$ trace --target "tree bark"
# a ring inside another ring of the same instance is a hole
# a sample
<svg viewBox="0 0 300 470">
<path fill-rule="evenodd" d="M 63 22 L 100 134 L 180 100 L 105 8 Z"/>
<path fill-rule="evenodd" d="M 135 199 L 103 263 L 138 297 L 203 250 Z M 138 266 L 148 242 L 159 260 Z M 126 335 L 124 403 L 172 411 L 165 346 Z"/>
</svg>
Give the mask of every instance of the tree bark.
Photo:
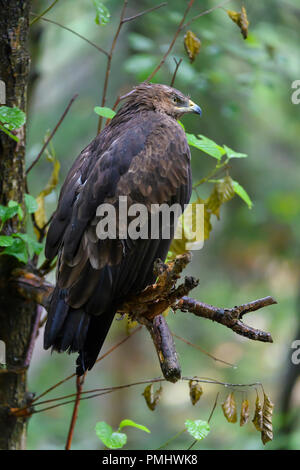
<svg viewBox="0 0 300 470">
<path fill-rule="evenodd" d="M 24 366 L 29 345 L 36 312 L 35 303 L 20 299 L 9 285 L 9 280 L 12 269 L 18 266 L 18 261 L 10 256 L 0 256 L 0 339 L 4 341 L 6 346 L 6 369 L 0 369 L 0 449 L 25 449 L 26 421 L 21 418 L 17 418 L 9 414 L 9 409 L 26 405 L 26 380 L 27 372 Z M 4 81 L 6 86 L 6 105 L 12 107 L 16 106 L 26 112 L 26 92 L 29 73 L 29 56 L 27 47 L 29 28 L 29 16 L 30 0 L 0 0 L 0 79 Z M 25 125 L 16 133 L 19 138 L 18 144 L 0 130 L 0 204 L 5 205 L 11 200 L 23 203 L 25 188 Z M 18 221 L 16 217 L 5 224 L 4 233 L 8 234 L 17 230 Z"/>
</svg>

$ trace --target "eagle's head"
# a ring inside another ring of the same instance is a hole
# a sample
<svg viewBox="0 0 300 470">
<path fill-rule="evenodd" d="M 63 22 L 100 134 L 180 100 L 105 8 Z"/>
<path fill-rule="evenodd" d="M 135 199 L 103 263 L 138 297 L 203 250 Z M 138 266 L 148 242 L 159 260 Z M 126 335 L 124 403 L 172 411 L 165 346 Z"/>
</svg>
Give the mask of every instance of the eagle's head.
<svg viewBox="0 0 300 470">
<path fill-rule="evenodd" d="M 175 119 L 179 119 L 183 114 L 192 112 L 201 115 L 202 113 L 201 108 L 188 97 L 176 89 L 162 84 L 153 84 L 145 82 L 137 86 L 130 92 L 120 99 L 127 99 L 127 106 L 133 108 L 140 110 L 150 110 L 169 115 Z"/>
</svg>

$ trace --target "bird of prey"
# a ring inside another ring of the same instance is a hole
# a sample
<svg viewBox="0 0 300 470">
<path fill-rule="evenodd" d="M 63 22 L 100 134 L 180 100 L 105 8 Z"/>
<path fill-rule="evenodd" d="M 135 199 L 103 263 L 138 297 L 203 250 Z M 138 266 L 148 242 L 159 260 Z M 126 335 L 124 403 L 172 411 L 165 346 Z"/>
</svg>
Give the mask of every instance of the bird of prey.
<svg viewBox="0 0 300 470">
<path fill-rule="evenodd" d="M 76 371 L 78 377 L 93 367 L 120 303 L 129 293 L 137 293 L 154 282 L 153 265 L 156 259 L 165 260 L 174 234 L 175 217 L 171 223 L 170 235 L 166 238 L 162 237 L 160 228 L 159 236 L 135 239 L 116 237 L 101 239 L 97 233 L 97 225 L 100 218 L 97 214 L 97 209 L 101 204 L 108 203 L 116 207 L 120 197 L 127 197 L 128 206 L 138 203 L 144 205 L 150 213 L 152 204 L 179 204 L 182 208 L 190 201 L 191 187 L 190 152 L 184 131 L 177 121 L 183 114 L 193 112 L 201 115 L 201 108 L 179 91 L 166 85 L 141 83 L 124 97 L 124 103 L 110 122 L 80 154 L 71 168 L 62 187 L 57 208 L 48 231 L 45 252 L 46 258 L 51 260 L 58 254 L 56 285 L 50 301 L 44 339 L 44 347 L 59 351 L 79 352 Z"/>
</svg>

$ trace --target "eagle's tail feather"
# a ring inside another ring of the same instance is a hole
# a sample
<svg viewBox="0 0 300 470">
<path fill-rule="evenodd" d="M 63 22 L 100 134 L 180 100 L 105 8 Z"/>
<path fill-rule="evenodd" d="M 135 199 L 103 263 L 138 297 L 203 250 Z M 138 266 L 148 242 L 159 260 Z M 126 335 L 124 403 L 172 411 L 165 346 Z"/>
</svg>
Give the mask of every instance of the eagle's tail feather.
<svg viewBox="0 0 300 470">
<path fill-rule="evenodd" d="M 44 340 L 44 348 L 47 349 L 52 346 L 53 346 L 56 339 L 60 332 L 69 311 L 69 306 L 64 302 L 65 295 L 65 291 L 56 287 L 53 292 L 48 310 L 48 316 L 46 325 L 45 329 Z"/>
<path fill-rule="evenodd" d="M 45 330 L 44 339 L 44 349 L 51 347 L 58 352 L 67 351 L 70 353 L 75 352 L 79 352 L 76 372 L 78 376 L 83 375 L 86 370 L 90 370 L 93 366 L 95 362 L 106 337 L 114 317 L 115 310 L 104 312 L 98 317 L 84 313 L 83 309 L 76 309 L 69 307 L 65 300 L 66 292 L 56 287 L 53 293 L 48 311 L 48 317 Z"/>
<path fill-rule="evenodd" d="M 77 376 L 80 376 L 84 374 L 86 370 L 91 370 L 97 359 L 99 353 L 101 349 L 109 330 L 115 314 L 114 310 L 104 313 L 99 316 L 92 316 L 90 319 L 90 323 L 85 342 L 83 348 L 79 351 L 79 355 L 76 362 L 77 366 L 76 371 Z"/>
</svg>

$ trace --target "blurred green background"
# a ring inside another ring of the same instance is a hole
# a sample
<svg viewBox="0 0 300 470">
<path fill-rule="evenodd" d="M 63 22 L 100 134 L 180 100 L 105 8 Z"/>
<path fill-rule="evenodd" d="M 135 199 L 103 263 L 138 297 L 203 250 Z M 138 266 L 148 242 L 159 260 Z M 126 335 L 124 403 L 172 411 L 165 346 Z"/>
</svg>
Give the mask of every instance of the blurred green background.
<svg viewBox="0 0 300 470">
<path fill-rule="evenodd" d="M 246 316 L 245 321 L 251 325 L 271 332 L 275 343 L 269 344 L 248 341 L 220 325 L 179 312 L 167 316 L 171 331 L 237 367 L 225 366 L 177 339 L 176 345 L 184 376 L 204 376 L 235 383 L 262 382 L 275 405 L 274 418 L 274 441 L 266 449 L 300 449 L 300 390 L 299 367 L 291 363 L 292 341 L 300 338 L 300 284 L 299 262 L 300 196 L 299 146 L 300 126 L 300 106 L 291 103 L 291 83 L 300 77 L 300 4 L 298 0 L 245 1 L 250 23 L 248 40 L 244 41 L 238 28 L 222 8 L 195 21 L 190 28 L 202 41 L 202 47 L 194 63 L 190 63 L 185 52 L 181 33 L 166 63 L 155 77 L 155 81 L 169 85 L 174 69 L 174 58 L 184 58 L 176 78 L 175 86 L 203 108 L 203 117 L 187 116 L 182 119 L 188 133 L 200 133 L 239 152 L 247 153 L 249 158 L 232 160 L 230 174 L 245 187 L 254 203 L 252 211 L 237 197 L 222 207 L 220 221 L 215 219 L 210 237 L 201 251 L 195 253 L 187 272 L 200 278 L 200 284 L 192 295 L 202 301 L 223 307 L 232 307 L 270 294 L 275 297 L 279 304 Z M 76 156 L 95 137 L 98 119 L 92 108 L 100 104 L 107 58 L 84 41 L 58 26 L 40 20 L 31 29 L 32 68 L 29 92 L 28 166 L 40 150 L 46 131 L 53 128 L 74 93 L 80 94 L 53 140 L 56 153 L 61 163 L 60 185 Z M 94 432 L 96 421 L 107 421 L 115 430 L 122 419 L 129 418 L 150 428 L 151 435 L 129 428 L 127 449 L 156 449 L 183 428 L 186 419 L 208 419 L 216 394 L 220 392 L 219 403 L 211 422 L 211 433 L 194 449 L 263 449 L 260 436 L 251 422 L 244 427 L 226 422 L 220 406 L 229 391 L 222 386 L 203 385 L 204 394 L 196 406 L 191 405 L 187 381 L 173 385 L 164 383 L 161 401 L 153 412 L 147 408 L 142 395 L 144 386 L 134 387 L 82 402 L 73 441 L 73 449 L 99 449 L 103 447 Z M 116 97 L 147 77 L 166 51 L 188 2 L 173 0 L 167 6 L 124 25 L 114 53 L 106 105 L 112 106 Z M 147 331 L 142 330 L 96 366 L 87 376 L 85 390 L 124 384 L 159 376 L 160 370 L 155 351 Z M 75 30 L 108 51 L 118 23 L 123 1 L 108 0 L 104 2 L 111 14 L 111 20 L 105 27 L 95 24 L 95 10 L 92 0 L 61 0 L 45 17 Z M 72 411 L 71 404 L 34 415 L 29 422 L 28 449 L 60 449 L 64 447 Z M 35 348 L 29 376 L 29 390 L 38 393 L 74 372 L 75 356 L 52 354 L 43 350 L 41 332 Z M 29 190 L 35 197 L 44 188 L 51 173 L 51 165 L 44 156 L 30 174 Z M 206 175 L 215 166 L 216 160 L 192 148 L 192 166 L 194 182 Z M 126 321 L 115 321 L 103 348 L 103 353 L 126 335 Z M 127 16 L 133 15 L 160 2 L 129 0 Z M 44 398 L 51 398 L 75 392 L 74 378 Z M 251 418 L 254 411 L 255 389 L 234 392 L 239 406 L 246 395 L 251 403 Z M 193 439 L 184 433 L 169 445 L 170 449 L 187 449 Z M 218 3 L 208 0 L 196 1 L 189 18 Z M 47 198 L 47 212 L 49 217 L 56 207 L 59 188 Z M 40 14 L 51 2 L 33 1 L 33 11 Z M 232 0 L 225 8 L 240 10 L 242 2 Z M 200 193 L 204 198 L 211 189 L 211 184 L 200 188 Z"/>
</svg>

